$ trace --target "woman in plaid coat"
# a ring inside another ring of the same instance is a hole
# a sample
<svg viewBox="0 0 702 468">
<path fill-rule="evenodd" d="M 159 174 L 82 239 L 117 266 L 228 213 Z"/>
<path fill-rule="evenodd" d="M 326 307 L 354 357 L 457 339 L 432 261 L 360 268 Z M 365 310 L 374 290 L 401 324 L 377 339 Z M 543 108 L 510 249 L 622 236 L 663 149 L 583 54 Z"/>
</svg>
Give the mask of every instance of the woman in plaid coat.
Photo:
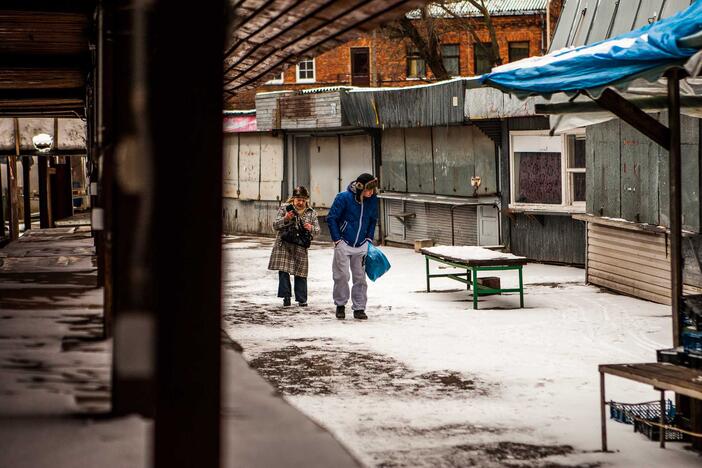
<svg viewBox="0 0 702 468">
<path fill-rule="evenodd" d="M 305 187 L 299 186 L 294 189 L 292 195 L 288 201 L 279 208 L 273 227 L 277 234 L 268 265 L 268 270 L 279 270 L 278 297 L 282 297 L 284 306 L 290 306 L 292 293 L 291 288 L 290 275 L 295 276 L 294 288 L 295 300 L 301 306 L 307 306 L 307 291 L 308 259 L 307 248 L 300 245 L 290 243 L 282 240 L 281 236 L 284 230 L 297 223 L 312 234 L 312 238 L 321 232 L 316 212 L 308 205 L 309 193 Z"/>
</svg>

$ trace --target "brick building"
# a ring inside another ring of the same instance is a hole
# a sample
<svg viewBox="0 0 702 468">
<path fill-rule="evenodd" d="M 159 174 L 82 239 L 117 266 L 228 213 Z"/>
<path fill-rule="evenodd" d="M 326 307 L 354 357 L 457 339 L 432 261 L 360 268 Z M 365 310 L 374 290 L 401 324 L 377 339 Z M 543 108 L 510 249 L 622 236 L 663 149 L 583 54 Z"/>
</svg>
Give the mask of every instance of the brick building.
<svg viewBox="0 0 702 468">
<path fill-rule="evenodd" d="M 346 43 L 319 56 L 301 61 L 264 84 L 252 89 L 239 92 L 228 100 L 226 107 L 230 109 L 251 109 L 255 107 L 254 96 L 259 92 L 346 85 L 380 87 L 412 85 L 434 81 L 431 70 L 418 55 L 408 39 L 393 38 L 381 29 Z M 564 0 L 489 0 L 488 4 L 496 31 L 499 53 L 503 63 L 511 62 L 525 57 L 543 54 L 548 46 L 548 31 L 553 32 Z M 443 15 L 440 10 L 431 10 L 437 15 L 436 24 L 444 32 L 439 35 L 445 68 L 454 76 L 468 76 L 485 73 L 490 67 L 483 48 L 477 46 L 474 37 L 460 23 L 470 22 L 481 42 L 488 46 L 490 41 L 487 27 L 477 11 L 467 3 L 457 2 L 454 10 L 464 18 L 437 18 Z"/>
</svg>

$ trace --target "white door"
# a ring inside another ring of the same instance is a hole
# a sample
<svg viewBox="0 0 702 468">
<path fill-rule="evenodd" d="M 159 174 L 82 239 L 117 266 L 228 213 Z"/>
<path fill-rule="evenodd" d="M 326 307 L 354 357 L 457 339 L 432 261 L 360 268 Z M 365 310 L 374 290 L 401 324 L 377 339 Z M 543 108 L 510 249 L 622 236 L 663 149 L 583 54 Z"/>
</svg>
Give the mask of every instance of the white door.
<svg viewBox="0 0 702 468">
<path fill-rule="evenodd" d="M 495 206 L 478 206 L 478 244 L 482 246 L 492 246 L 499 245 L 499 219 L 498 221 L 499 211 Z"/>
</svg>

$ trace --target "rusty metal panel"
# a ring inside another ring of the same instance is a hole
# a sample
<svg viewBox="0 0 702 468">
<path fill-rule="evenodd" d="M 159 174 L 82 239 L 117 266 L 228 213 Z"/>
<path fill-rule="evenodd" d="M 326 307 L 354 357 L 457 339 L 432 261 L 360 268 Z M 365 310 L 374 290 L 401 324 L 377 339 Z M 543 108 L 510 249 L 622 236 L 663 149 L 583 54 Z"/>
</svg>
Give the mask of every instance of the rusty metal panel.
<svg viewBox="0 0 702 468">
<path fill-rule="evenodd" d="M 340 92 L 313 93 L 305 93 L 279 96 L 278 109 L 280 116 L 280 124 L 278 128 L 284 129 L 325 128 L 341 128 L 342 120 Z"/>
<path fill-rule="evenodd" d="M 374 173 L 371 136 L 367 135 L 341 135 L 341 165 L 340 170 L 342 185 L 342 190 L 362 173 Z"/>
<path fill-rule="evenodd" d="M 476 193 L 480 195 L 496 194 L 498 192 L 497 179 L 496 154 L 495 143 L 477 127 L 472 126 L 468 127 L 472 133 L 472 139 L 474 147 L 474 154 L 475 164 L 474 175 L 481 177 L 481 183 Z"/>
<path fill-rule="evenodd" d="M 58 121 L 58 129 L 57 148 L 62 149 L 85 149 L 87 135 L 86 122 L 80 119 L 74 118 L 60 118 Z"/>
<path fill-rule="evenodd" d="M 261 138 L 260 134 L 240 134 L 239 162 L 239 195 L 242 200 L 259 200 L 260 167 L 261 161 L 260 155 L 261 143 Z"/>
<path fill-rule="evenodd" d="M 382 132 L 381 142 L 382 148 L 382 171 L 381 186 L 383 190 L 406 192 L 407 190 L 406 161 L 404 135 L 406 130 L 402 129 L 387 129 Z"/>
<path fill-rule="evenodd" d="M 238 183 L 238 164 L 239 138 L 239 134 L 225 134 L 223 140 L 223 196 L 227 198 L 238 198 L 238 192 L 239 188 Z"/>
<path fill-rule="evenodd" d="M 280 201 L 281 195 L 283 176 L 283 138 L 280 136 L 273 136 L 266 134 L 261 134 L 260 141 L 260 157 L 261 161 L 260 184 L 260 200 L 273 200 Z"/>
<path fill-rule="evenodd" d="M 21 149 L 34 149 L 32 138 L 36 135 L 42 133 L 50 135 L 54 138 L 54 142 L 56 142 L 56 136 L 54 133 L 54 118 L 26 118 L 24 119 L 19 119 L 20 145 Z M 13 149 L 14 147 L 14 137 L 13 139 Z"/>
<path fill-rule="evenodd" d="M 338 191 L 339 181 L 339 136 L 319 137 L 311 138 L 310 153 L 310 190 L 311 202 L 314 207 L 330 207 Z"/>
<path fill-rule="evenodd" d="M 442 195 L 449 195 L 468 196 L 472 195 L 472 188 L 470 184 L 470 180 L 474 173 L 475 169 L 473 147 L 473 134 L 471 128 L 466 126 L 457 126 L 453 127 L 432 127 L 434 162 L 434 173 L 435 193 Z"/>
<path fill-rule="evenodd" d="M 423 127 L 405 131 L 405 142 L 407 177 L 407 191 L 414 193 L 434 193 L 433 158 L 432 154 L 431 133 L 431 128 Z"/>
</svg>

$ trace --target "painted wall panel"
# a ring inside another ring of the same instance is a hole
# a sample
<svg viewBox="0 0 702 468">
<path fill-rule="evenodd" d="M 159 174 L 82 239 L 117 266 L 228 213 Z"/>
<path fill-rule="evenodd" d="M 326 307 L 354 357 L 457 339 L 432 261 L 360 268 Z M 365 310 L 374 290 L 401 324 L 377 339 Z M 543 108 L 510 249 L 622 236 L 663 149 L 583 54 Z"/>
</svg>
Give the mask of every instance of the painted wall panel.
<svg viewBox="0 0 702 468">
<path fill-rule="evenodd" d="M 230 198 L 238 198 L 238 164 L 239 136 L 236 134 L 225 134 L 223 140 L 223 196 Z"/>
<path fill-rule="evenodd" d="M 657 152 L 654 147 L 655 143 L 625 122 L 621 122 L 620 130 L 621 140 L 621 159 L 620 163 L 621 179 L 621 216 L 626 219 L 638 222 L 657 224 L 658 220 L 658 203 L 657 199 L 658 185 L 657 173 L 658 169 Z"/>
<path fill-rule="evenodd" d="M 242 200 L 258 200 L 260 194 L 259 190 L 260 174 L 260 158 L 261 138 L 259 134 L 249 135 L 242 134 L 240 137 L 239 162 L 239 187 L 240 193 L 239 195 Z"/>
<path fill-rule="evenodd" d="M 496 159 L 495 148 L 495 143 L 479 129 L 475 125 L 470 127 L 473 137 L 475 164 L 474 175 L 481 177 L 481 184 L 477 192 L 478 195 L 484 195 L 495 194 L 498 192 Z"/>
<path fill-rule="evenodd" d="M 475 171 L 473 145 L 473 135 L 470 127 L 432 127 L 434 158 L 434 173 L 435 193 L 442 195 L 449 195 L 468 196 L 472 195 L 472 188 L 469 182 Z"/>
<path fill-rule="evenodd" d="M 404 135 L 406 130 L 402 129 L 388 129 L 382 132 L 381 142 L 382 148 L 382 172 L 381 185 L 383 190 L 406 192 L 407 190 Z M 413 130 L 407 130 L 409 133 Z"/>
<path fill-rule="evenodd" d="M 432 148 L 431 139 L 431 128 L 424 127 L 412 129 L 405 132 L 406 157 L 407 171 L 407 191 L 415 193 L 434 193 Z"/>
<path fill-rule="evenodd" d="M 351 136 L 341 136 L 341 170 L 342 190 L 351 182 L 362 173 L 373 173 L 372 143 L 370 135 L 355 135 Z"/>
<path fill-rule="evenodd" d="M 310 151 L 310 192 L 312 205 L 316 207 L 330 207 L 338 191 L 339 183 L 339 137 L 335 136 L 329 137 L 317 137 L 312 139 Z"/>
<path fill-rule="evenodd" d="M 620 175 L 621 164 L 620 159 L 620 125 L 618 120 L 613 120 L 605 123 L 588 127 L 586 131 L 587 142 L 586 146 L 588 169 L 586 173 L 587 187 L 587 211 L 596 215 L 616 218 L 620 217 L 620 196 L 621 192 Z"/>
<path fill-rule="evenodd" d="M 260 186 L 260 200 L 273 200 L 280 201 L 283 177 L 283 141 L 281 137 L 262 134 L 260 138 L 261 151 L 260 154 L 261 159 Z"/>
</svg>

